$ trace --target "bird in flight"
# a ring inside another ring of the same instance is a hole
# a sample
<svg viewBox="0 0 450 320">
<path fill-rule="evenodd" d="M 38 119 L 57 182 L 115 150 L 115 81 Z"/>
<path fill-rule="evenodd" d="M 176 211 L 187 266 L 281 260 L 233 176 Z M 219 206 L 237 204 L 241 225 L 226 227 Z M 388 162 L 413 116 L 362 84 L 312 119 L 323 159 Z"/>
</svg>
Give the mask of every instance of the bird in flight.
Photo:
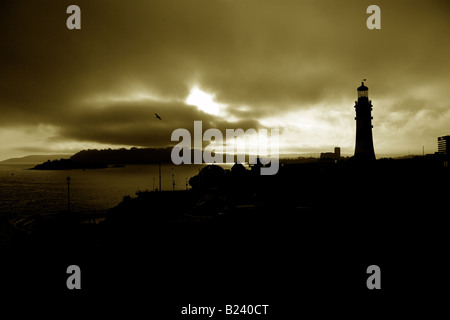
<svg viewBox="0 0 450 320">
<path fill-rule="evenodd" d="M 156 118 L 160 120 L 162 120 L 160 116 L 156 113 L 155 114 Z"/>
</svg>

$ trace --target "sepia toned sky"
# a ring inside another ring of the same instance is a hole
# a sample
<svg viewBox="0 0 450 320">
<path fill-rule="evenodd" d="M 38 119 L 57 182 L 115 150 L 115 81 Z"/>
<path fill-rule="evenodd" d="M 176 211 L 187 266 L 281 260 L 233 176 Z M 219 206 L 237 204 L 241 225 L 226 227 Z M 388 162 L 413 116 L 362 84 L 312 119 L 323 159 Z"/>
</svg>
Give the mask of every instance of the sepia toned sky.
<svg viewBox="0 0 450 320">
<path fill-rule="evenodd" d="M 61 1 L 2 0 L 0 6 L 0 160 L 31 154 L 72 153 L 88 148 L 168 146 L 173 129 L 182 128 L 192 129 L 194 120 L 202 120 L 204 129 L 217 128 L 225 132 L 225 128 L 280 128 L 280 153 L 316 153 L 330 151 L 340 145 L 343 154 L 353 155 L 355 139 L 354 103 L 357 88 L 365 77 L 373 105 L 373 131 L 376 156 L 414 154 L 437 152 L 437 137 L 450 134 L 450 18 L 450 1 L 411 1 L 203 0 Z M 381 30 L 370 30 L 366 27 L 367 7 L 376 3 L 381 9 Z M 81 9 L 81 30 L 68 30 L 66 7 L 76 3 Z M 155 118 L 154 113 L 158 113 L 163 121 Z"/>
</svg>

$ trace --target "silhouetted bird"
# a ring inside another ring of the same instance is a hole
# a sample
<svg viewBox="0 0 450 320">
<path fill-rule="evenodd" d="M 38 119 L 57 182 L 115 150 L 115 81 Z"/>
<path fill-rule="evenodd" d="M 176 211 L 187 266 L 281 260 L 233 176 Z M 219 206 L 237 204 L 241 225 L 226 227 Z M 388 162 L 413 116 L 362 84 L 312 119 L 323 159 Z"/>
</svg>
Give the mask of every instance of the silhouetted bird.
<svg viewBox="0 0 450 320">
<path fill-rule="evenodd" d="M 162 120 L 160 116 L 156 113 L 155 114 L 156 118 L 160 120 Z"/>
</svg>

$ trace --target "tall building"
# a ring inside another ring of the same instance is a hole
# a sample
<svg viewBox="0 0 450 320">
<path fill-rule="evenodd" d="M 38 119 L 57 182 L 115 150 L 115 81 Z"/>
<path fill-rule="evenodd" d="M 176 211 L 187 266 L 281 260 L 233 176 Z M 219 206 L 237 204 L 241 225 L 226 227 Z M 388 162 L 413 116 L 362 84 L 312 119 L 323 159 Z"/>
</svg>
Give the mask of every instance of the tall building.
<svg viewBox="0 0 450 320">
<path fill-rule="evenodd" d="M 334 150 L 334 152 L 336 159 L 340 159 L 341 155 L 341 152 L 340 147 L 335 147 Z"/>
<path fill-rule="evenodd" d="M 450 136 L 447 135 L 447 136 L 438 137 L 438 154 L 444 155 L 446 156 L 450 156 Z"/>
<path fill-rule="evenodd" d="M 363 81 L 361 86 L 357 88 L 358 97 L 358 101 L 355 102 L 356 119 L 356 140 L 354 158 L 361 161 L 370 161 L 375 160 L 375 156 L 373 143 L 372 130 L 372 121 L 373 117 L 371 116 L 372 106 L 371 100 L 368 99 L 368 87 L 365 86 Z"/>
</svg>

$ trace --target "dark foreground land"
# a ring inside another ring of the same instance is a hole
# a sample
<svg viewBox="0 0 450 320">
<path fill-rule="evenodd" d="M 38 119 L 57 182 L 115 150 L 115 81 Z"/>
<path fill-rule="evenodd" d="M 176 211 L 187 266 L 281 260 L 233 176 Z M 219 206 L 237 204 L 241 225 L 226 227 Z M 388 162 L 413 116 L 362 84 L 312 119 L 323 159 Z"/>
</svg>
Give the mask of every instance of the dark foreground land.
<svg viewBox="0 0 450 320">
<path fill-rule="evenodd" d="M 363 165 L 348 162 L 293 165 L 282 167 L 276 176 L 263 177 L 237 167 L 231 172 L 225 173 L 216 168 L 208 169 L 191 181 L 194 189 L 183 192 L 147 192 L 138 194 L 136 198 L 125 198 L 121 204 L 110 210 L 102 224 L 83 223 L 76 214 L 60 215 L 57 222 L 42 224 L 29 234 L 18 234 L 9 246 L 4 246 L 1 267 L 2 291 L 26 301 L 40 301 L 51 310 L 57 302 L 76 310 L 93 307 L 101 314 L 123 311 L 131 318 L 136 314 L 159 319 L 205 319 L 209 316 L 181 316 L 181 307 L 189 305 L 223 307 L 227 304 L 269 304 L 270 310 L 266 316 L 245 315 L 244 319 L 280 319 L 299 318 L 312 312 L 317 317 L 342 315 L 364 319 L 374 315 L 403 315 L 407 313 L 433 312 L 447 303 L 448 269 L 448 228 L 449 170 L 442 162 L 423 158 L 404 161 L 385 160 Z M 67 266 L 75 264 L 82 269 L 82 290 L 67 290 Z M 381 269 L 381 290 L 368 290 L 366 268 L 377 264 Z M 216 314 L 213 319 L 239 318 Z"/>
</svg>

